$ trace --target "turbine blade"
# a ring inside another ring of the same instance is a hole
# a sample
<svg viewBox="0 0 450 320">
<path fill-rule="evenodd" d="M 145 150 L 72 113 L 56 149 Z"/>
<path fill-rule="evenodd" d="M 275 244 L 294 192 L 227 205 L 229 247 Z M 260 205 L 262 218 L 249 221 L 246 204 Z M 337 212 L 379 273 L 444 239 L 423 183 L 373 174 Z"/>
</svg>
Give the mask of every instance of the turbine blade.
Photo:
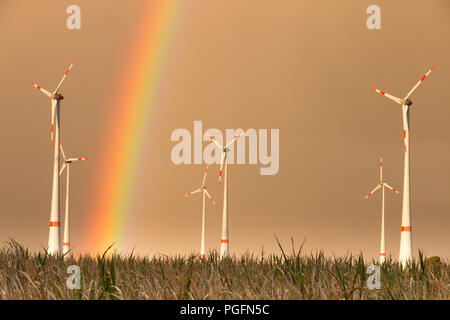
<svg viewBox="0 0 450 320">
<path fill-rule="evenodd" d="M 209 167 L 209 166 L 208 164 L 204 172 L 202 183 L 202 188 L 204 187 L 206 179 L 207 174 Z"/>
<path fill-rule="evenodd" d="M 204 191 L 208 197 L 211 202 L 215 205 L 216 205 L 216 203 L 210 195 L 206 189 L 204 189 Z"/>
<path fill-rule="evenodd" d="M 396 189 L 390 186 L 386 183 L 383 183 L 384 185 L 392 191 L 398 193 L 396 194 L 400 194 L 400 192 Z"/>
<path fill-rule="evenodd" d="M 213 137 L 208 134 L 206 130 L 205 129 L 204 134 L 205 134 L 209 137 L 211 141 L 215 143 L 219 148 L 219 149 L 223 150 L 223 146 L 220 145 Z"/>
<path fill-rule="evenodd" d="M 428 76 L 434 69 L 436 66 L 436 65 L 432 67 L 418 82 L 410 91 L 405 98 L 405 100 L 408 99 L 411 95 L 417 88 Z"/>
<path fill-rule="evenodd" d="M 374 88 L 371 89 L 383 95 L 399 104 L 402 104 L 402 99 L 399 98 L 389 94 L 381 90 Z"/>
<path fill-rule="evenodd" d="M 61 142 L 60 144 L 60 148 L 64 161 L 66 161 L 66 157 L 64 152 L 63 149 Z"/>
<path fill-rule="evenodd" d="M 368 195 L 364 197 L 364 201 L 365 200 L 368 198 L 375 192 L 380 188 L 381 188 L 381 184 L 378 184 L 372 191 L 368 193 Z"/>
<path fill-rule="evenodd" d="M 66 168 L 67 164 L 65 161 L 64 163 L 60 170 L 59 175 L 61 175 L 65 168 Z"/>
<path fill-rule="evenodd" d="M 54 96 L 51 93 L 46 90 L 42 88 L 38 85 L 36 83 L 32 82 L 31 84 L 39 90 L 48 96 L 48 97 L 52 98 Z"/>
<path fill-rule="evenodd" d="M 223 170 L 223 166 L 226 158 L 226 152 L 223 152 L 221 162 L 220 170 L 219 175 L 219 179 L 218 184 L 220 188 L 221 183 L 221 179 Z"/>
<path fill-rule="evenodd" d="M 380 164 L 380 181 L 383 181 L 383 176 L 382 172 L 383 174 L 382 169 L 383 171 L 382 166 L 382 161 L 383 157 L 381 153 Z"/>
<path fill-rule="evenodd" d="M 200 192 L 203 190 L 200 188 L 196 190 L 189 193 L 183 196 L 186 197 L 187 197 L 199 192 Z"/>
<path fill-rule="evenodd" d="M 53 145 L 54 135 L 54 131 L 55 113 L 57 105 L 57 100 L 53 99 L 52 102 L 52 112 L 51 129 L 51 145 Z"/>
<path fill-rule="evenodd" d="M 236 136 L 235 137 L 235 138 L 228 143 L 225 147 L 226 148 L 236 141 L 242 136 L 246 134 L 248 131 L 248 129 L 244 130 L 244 132 Z"/>
<path fill-rule="evenodd" d="M 56 94 L 60 88 L 62 84 L 67 77 L 76 60 L 75 58 L 72 63 L 67 70 L 63 76 L 57 87 L 54 92 L 54 94 Z"/>
<path fill-rule="evenodd" d="M 83 158 L 79 157 L 81 158 L 70 158 L 66 160 L 72 162 L 77 161 L 84 161 L 89 159 L 87 158 Z"/>
</svg>

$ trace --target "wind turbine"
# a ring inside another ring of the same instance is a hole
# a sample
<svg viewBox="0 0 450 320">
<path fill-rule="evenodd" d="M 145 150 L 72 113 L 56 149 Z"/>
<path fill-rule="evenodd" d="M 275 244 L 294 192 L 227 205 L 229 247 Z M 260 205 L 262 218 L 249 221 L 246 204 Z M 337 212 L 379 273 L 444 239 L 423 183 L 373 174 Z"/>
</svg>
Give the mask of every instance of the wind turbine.
<svg viewBox="0 0 450 320">
<path fill-rule="evenodd" d="M 364 200 L 368 199 L 369 197 L 379 189 L 382 188 L 382 212 L 381 229 L 380 252 L 380 263 L 384 263 L 386 254 L 385 247 L 385 209 L 384 211 L 385 205 L 385 188 L 387 188 L 394 192 L 395 192 L 400 195 L 400 192 L 394 188 L 390 187 L 384 180 L 383 182 L 382 165 L 382 156 L 381 154 L 380 165 L 380 179 L 379 183 L 368 195 L 364 197 Z"/>
<path fill-rule="evenodd" d="M 60 102 L 65 98 L 58 92 L 61 86 L 75 62 L 75 59 L 65 73 L 55 90 L 51 93 L 33 82 L 32 85 L 49 97 L 51 101 L 52 118 L 51 119 L 51 142 L 54 148 L 53 171 L 52 197 L 51 202 L 50 228 L 49 232 L 48 253 L 52 255 L 61 255 L 60 230 L 60 201 L 59 197 L 60 193 L 59 168 L 60 164 L 59 150 L 60 138 Z"/>
<path fill-rule="evenodd" d="M 203 201 L 202 222 L 202 227 L 201 244 L 201 248 L 200 253 L 201 257 L 205 257 L 206 255 L 205 243 L 206 237 L 205 225 L 206 219 L 205 210 L 206 212 L 205 206 L 206 208 L 205 200 L 207 196 L 211 202 L 215 205 L 216 205 L 215 201 L 212 198 L 208 192 L 205 183 L 209 166 L 209 164 L 204 172 L 201 188 L 200 186 L 200 188 L 185 195 L 185 197 L 188 197 L 196 193 L 201 192 L 202 192 L 203 197 Z"/>
<path fill-rule="evenodd" d="M 67 179 L 66 186 L 66 204 L 65 213 L 64 228 L 63 249 L 62 254 L 65 256 L 70 250 L 70 232 L 69 225 L 70 221 L 69 214 L 69 191 L 70 169 L 70 164 L 75 161 L 81 161 L 88 160 L 88 158 L 66 158 L 63 149 L 62 145 L 60 145 L 61 152 L 63 157 L 63 165 L 60 170 L 59 175 L 63 174 L 64 169 L 67 168 L 66 179 Z"/>
<path fill-rule="evenodd" d="M 436 66 L 435 65 L 425 74 L 409 92 L 404 99 L 393 96 L 383 91 L 373 88 L 372 89 L 399 104 L 402 105 L 404 146 L 404 175 L 403 192 L 402 215 L 401 234 L 399 260 L 403 267 L 413 258 L 411 224 L 411 214 L 410 183 L 410 157 L 409 138 L 410 126 L 409 113 L 412 102 L 409 98 L 418 87 L 428 76 Z"/>
<path fill-rule="evenodd" d="M 221 183 L 222 171 L 225 163 L 224 178 L 224 195 L 223 206 L 222 229 L 221 237 L 220 256 L 223 257 L 229 255 L 229 249 L 228 226 L 228 183 L 227 179 L 228 173 L 228 164 L 227 155 L 229 151 L 228 147 L 236 141 L 243 135 L 247 133 L 248 130 L 245 130 L 244 132 L 236 136 L 227 144 L 224 147 L 220 144 L 211 136 L 205 131 L 204 134 L 206 134 L 210 139 L 222 152 L 221 165 L 219 175 L 219 181 L 218 183 L 220 188 Z"/>
</svg>

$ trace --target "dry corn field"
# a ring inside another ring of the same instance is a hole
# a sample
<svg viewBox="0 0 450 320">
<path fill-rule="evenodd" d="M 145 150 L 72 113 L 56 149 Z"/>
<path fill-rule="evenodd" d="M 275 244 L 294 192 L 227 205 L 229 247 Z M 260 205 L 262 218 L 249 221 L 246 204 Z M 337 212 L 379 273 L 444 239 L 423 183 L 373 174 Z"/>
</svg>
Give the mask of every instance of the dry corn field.
<svg viewBox="0 0 450 320">
<path fill-rule="evenodd" d="M 442 261 L 437 257 L 427 259 L 420 254 L 418 260 L 402 271 L 398 264 L 389 261 L 381 266 L 381 289 L 371 290 L 367 288 L 367 268 L 374 261 L 364 261 L 362 256 L 350 256 L 339 258 L 326 258 L 323 253 L 305 255 L 299 250 L 286 253 L 280 245 L 280 255 L 232 257 L 220 260 L 216 252 L 211 252 L 206 259 L 200 259 L 194 255 L 187 257 L 180 256 L 174 257 L 157 256 L 152 258 L 107 254 L 95 257 L 86 256 L 70 257 L 65 259 L 49 256 L 45 252 L 33 253 L 10 239 L 0 251 L 0 299 L 215 299 L 404 299 L 449 299 L 449 268 L 448 261 Z M 68 289 L 66 283 L 69 276 L 66 268 L 71 265 L 80 266 L 81 276 L 81 289 Z"/>
</svg>

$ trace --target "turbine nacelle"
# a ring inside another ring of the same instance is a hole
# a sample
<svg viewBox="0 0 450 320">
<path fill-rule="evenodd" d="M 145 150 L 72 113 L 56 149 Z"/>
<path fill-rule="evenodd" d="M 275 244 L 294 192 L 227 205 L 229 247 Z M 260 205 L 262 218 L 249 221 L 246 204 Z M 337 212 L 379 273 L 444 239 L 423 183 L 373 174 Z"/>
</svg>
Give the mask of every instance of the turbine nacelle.
<svg viewBox="0 0 450 320">
<path fill-rule="evenodd" d="M 403 105 L 411 106 L 413 103 L 410 99 L 405 99 L 407 100 L 403 99 L 400 99 L 400 104 Z"/>
</svg>

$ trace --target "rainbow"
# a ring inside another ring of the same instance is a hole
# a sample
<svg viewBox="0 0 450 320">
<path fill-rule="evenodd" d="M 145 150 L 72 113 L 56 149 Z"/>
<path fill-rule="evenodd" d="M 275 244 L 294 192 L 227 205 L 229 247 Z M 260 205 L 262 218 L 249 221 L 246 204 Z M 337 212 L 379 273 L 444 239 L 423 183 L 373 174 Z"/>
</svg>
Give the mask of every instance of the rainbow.
<svg viewBox="0 0 450 320">
<path fill-rule="evenodd" d="M 114 249 L 121 249 L 121 242 L 124 231 L 124 225 L 130 201 L 134 180 L 136 176 L 136 168 L 140 153 L 138 146 L 142 143 L 143 135 L 152 110 L 156 107 L 155 97 L 159 89 L 159 83 L 164 71 L 165 62 L 178 15 L 182 6 L 181 2 L 173 0 L 152 0 L 143 12 L 143 16 L 131 48 L 131 56 L 127 56 L 127 62 L 119 78 L 127 81 L 120 81 L 120 88 L 116 89 L 117 94 L 113 110 L 114 114 L 107 133 L 107 144 L 102 149 L 100 154 L 108 160 L 94 178 L 92 190 L 92 200 L 88 208 L 89 228 L 83 247 L 86 251 L 95 253 L 104 251 L 110 244 L 115 243 Z"/>
</svg>

